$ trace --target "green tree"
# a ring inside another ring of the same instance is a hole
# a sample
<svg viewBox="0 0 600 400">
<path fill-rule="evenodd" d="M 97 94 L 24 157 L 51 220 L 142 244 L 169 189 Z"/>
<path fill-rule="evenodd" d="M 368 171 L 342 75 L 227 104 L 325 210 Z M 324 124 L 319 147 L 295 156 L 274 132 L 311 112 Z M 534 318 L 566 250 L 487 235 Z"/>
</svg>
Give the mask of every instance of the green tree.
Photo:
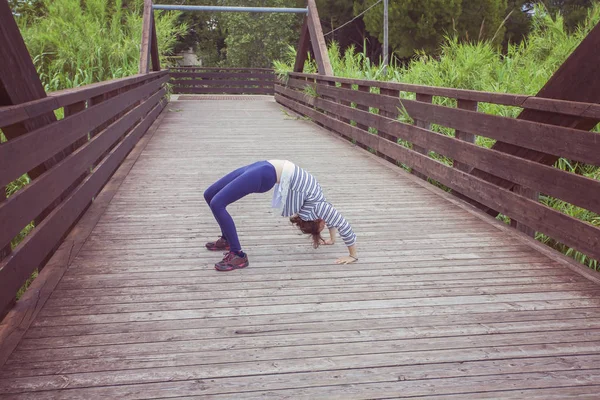
<svg viewBox="0 0 600 400">
<path fill-rule="evenodd" d="M 494 39 L 494 43 L 501 43 L 504 36 L 505 28 L 502 24 L 506 14 L 507 0 L 482 0 L 474 1 L 462 0 L 461 13 L 458 20 L 457 29 L 459 38 L 471 41 L 489 40 Z"/>
<path fill-rule="evenodd" d="M 226 46 L 226 65 L 236 67 L 272 67 L 274 60 L 284 58 L 289 45 L 297 46 L 302 18 L 296 14 L 268 13 L 236 13 L 222 13 L 219 19 L 226 34 L 225 42 Z M 220 0 L 218 5 L 257 7 L 296 7 L 296 0 Z"/>
<path fill-rule="evenodd" d="M 186 11 L 180 13 L 178 19 L 178 24 L 185 24 L 189 28 L 182 38 L 179 39 L 175 45 L 174 50 L 176 54 L 184 50 L 193 49 L 205 66 L 213 66 L 218 64 L 222 59 L 222 51 L 225 46 L 225 37 L 220 20 L 221 13 L 215 12 L 210 12 Z M 161 0 L 160 4 L 193 5 L 215 5 L 215 0 Z"/>
<path fill-rule="evenodd" d="M 392 51 L 398 58 L 409 58 L 418 50 L 422 50 L 428 53 L 432 53 L 436 51 L 443 39 L 444 33 L 450 33 L 461 12 L 461 0 L 389 0 L 389 44 Z M 379 4 L 364 15 L 363 19 L 368 32 L 383 42 L 383 4 Z M 356 15 L 372 5 L 377 0 L 355 0 L 354 11 Z"/>
<path fill-rule="evenodd" d="M 534 2 L 527 0 L 508 0 L 506 10 L 508 17 L 505 24 L 505 30 L 503 46 L 506 49 L 509 43 L 519 43 L 524 39 L 531 29 L 531 17 L 533 12 Z"/>
<path fill-rule="evenodd" d="M 584 21 L 589 10 L 597 0 L 544 0 L 543 2 L 551 14 L 554 15 L 559 11 L 563 17 L 565 26 L 568 31 L 571 32 L 580 24 Z"/>
</svg>

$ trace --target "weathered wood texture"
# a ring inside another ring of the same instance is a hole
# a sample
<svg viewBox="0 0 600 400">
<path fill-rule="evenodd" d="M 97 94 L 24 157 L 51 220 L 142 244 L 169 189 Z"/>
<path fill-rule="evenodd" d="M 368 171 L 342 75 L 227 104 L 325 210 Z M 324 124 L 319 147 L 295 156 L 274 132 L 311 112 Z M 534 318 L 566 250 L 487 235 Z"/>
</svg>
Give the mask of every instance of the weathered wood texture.
<svg viewBox="0 0 600 400">
<path fill-rule="evenodd" d="M 22 241 L 12 254 L 0 262 L 0 309 L 10 302 L 19 288 L 37 267 L 42 266 L 125 157 L 154 120 L 162 108 L 161 103 L 165 94 L 164 85 L 169 78 L 166 72 L 148 73 L 142 81 L 137 77 L 105 84 L 104 91 L 101 84 L 61 93 L 52 97 L 52 101 L 30 102 L 8 108 L 20 117 L 6 117 L 18 123 L 26 123 L 29 119 L 20 111 L 38 107 L 49 113 L 61 106 L 65 108 L 65 117 L 0 145 L 0 185 L 6 185 L 63 150 L 69 149 L 68 155 L 36 179 L 0 204 L 0 249 L 10 243 L 32 220 L 36 219 L 35 229 Z M 54 204 L 53 210 L 42 220 L 37 216 Z M 5 107 L 0 107 L 0 115 L 9 115 L 3 113 Z"/>
<path fill-rule="evenodd" d="M 535 97 L 551 100 L 556 99 L 582 103 L 592 103 L 596 107 L 600 106 L 600 82 L 597 78 L 600 74 L 600 53 L 598 49 L 600 45 L 600 24 L 598 24 L 584 39 L 568 58 L 553 75 Z M 592 129 L 600 120 L 600 116 L 574 115 L 567 115 L 531 109 L 525 109 L 518 117 L 518 119 L 568 127 L 586 131 Z M 521 147 L 509 142 L 497 141 L 492 149 L 548 165 L 553 165 L 561 155 L 547 154 L 540 150 Z M 504 188 L 510 189 L 514 187 L 514 183 L 504 180 L 480 170 L 475 169 L 471 173 L 475 176 L 486 180 Z M 516 188 L 516 192 L 529 193 L 532 198 L 537 198 L 537 192 L 524 188 Z M 524 230 L 531 233 L 532 229 L 524 226 Z"/>
<path fill-rule="evenodd" d="M 256 97 L 251 100 L 176 101 L 169 105 L 160 126 L 91 232 L 53 292 L 0 372 L 0 399 L 145 399 L 171 397 L 338 399 L 391 398 L 473 399 L 504 398 L 563 399 L 573 396 L 592 400 L 597 394 L 598 364 L 600 360 L 600 286 L 575 272 L 577 268 L 536 251 L 529 241 L 414 177 L 281 108 L 272 99 Z M 332 262 L 347 251 L 338 237 L 337 244 L 316 249 L 283 218 L 273 215 L 269 193 L 249 196 L 228 207 L 238 226 L 241 242 L 250 259 L 250 268 L 230 273 L 217 273 L 211 265 L 223 256 L 202 248 L 220 232 L 203 198 L 203 190 L 228 171 L 256 159 L 289 158 L 317 176 L 328 198 L 346 217 L 357 233 L 360 262 L 342 267 Z M 377 119 L 361 119 L 362 125 L 377 126 Z"/>
<path fill-rule="evenodd" d="M 600 137 L 597 133 L 523 120 L 495 116 L 477 112 L 477 103 L 473 98 L 483 99 L 487 102 L 507 102 L 503 95 L 469 93 L 465 97 L 461 93 L 450 91 L 459 99 L 457 108 L 431 104 L 432 97 L 450 93 L 445 89 L 426 88 L 397 84 L 300 74 L 291 74 L 287 87 L 276 85 L 276 100 L 312 119 L 318 124 L 352 139 L 361 145 L 417 171 L 420 177 L 433 179 L 472 201 L 503 213 L 518 222 L 517 227 L 531 235 L 537 230 L 596 259 L 600 259 L 600 229 L 545 206 L 538 201 L 537 192 L 544 193 L 596 213 L 600 213 L 600 181 L 592 179 L 519 157 L 479 146 L 473 143 L 475 135 L 487 137 L 549 154 L 600 165 Z M 474 167 L 524 188 L 514 191 L 469 174 Z M 416 101 L 387 95 L 392 88 L 401 91 L 416 90 Z M 428 129 L 431 123 L 455 129 L 457 137 L 443 135 Z M 448 158 L 459 167 L 453 168 L 429 157 L 429 151 Z M 559 101 L 555 108 L 568 114 L 579 104 Z M 312 87 L 318 97 L 307 96 L 303 91 L 307 85 Z M 366 126 L 385 133 L 380 136 L 366 132 Z M 399 110 L 401 115 L 400 119 L 386 117 Z M 383 94 L 372 93 L 369 87 L 385 90 Z M 332 86 L 326 82 L 339 82 L 343 87 Z M 587 104 L 588 109 L 594 108 L 596 104 Z M 353 90 L 349 85 L 357 85 L 358 90 Z M 356 108 L 351 107 L 348 102 L 356 103 Z M 356 126 L 352 126 L 349 121 L 356 121 Z M 549 100 L 542 104 L 549 107 Z M 379 114 L 367 110 L 378 110 Z"/>
<path fill-rule="evenodd" d="M 315 0 L 307 0 L 308 13 L 304 19 L 303 25 L 301 29 L 300 36 L 294 68 L 294 72 L 302 72 L 308 55 L 309 46 L 312 51 L 317 65 L 318 73 L 327 76 L 333 76 L 333 72 L 328 53 Z"/>
<path fill-rule="evenodd" d="M 143 6 L 142 29 L 140 52 L 140 56 L 138 73 L 143 74 L 148 73 L 150 70 L 152 45 L 153 25 L 153 19 L 152 0 L 143 0 Z"/>
<path fill-rule="evenodd" d="M 273 70 L 250 68 L 215 68 L 185 67 L 177 67 L 170 70 L 174 93 L 183 94 L 273 94 L 276 80 Z"/>
</svg>

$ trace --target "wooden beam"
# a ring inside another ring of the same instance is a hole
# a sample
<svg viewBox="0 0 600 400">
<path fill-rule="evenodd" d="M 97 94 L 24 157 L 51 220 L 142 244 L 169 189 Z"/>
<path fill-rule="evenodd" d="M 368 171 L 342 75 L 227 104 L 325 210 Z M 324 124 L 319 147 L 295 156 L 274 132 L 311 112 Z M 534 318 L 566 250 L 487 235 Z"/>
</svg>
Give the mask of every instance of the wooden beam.
<svg viewBox="0 0 600 400">
<path fill-rule="evenodd" d="M 433 102 L 433 96 L 430 95 L 417 93 L 416 96 L 416 100 L 420 102 L 431 103 Z M 415 126 L 429 130 L 431 129 L 431 122 L 421 119 L 415 119 Z M 428 149 L 413 143 L 413 150 L 428 157 Z M 412 174 L 424 180 L 427 180 L 427 175 L 413 168 L 411 171 Z"/>
<path fill-rule="evenodd" d="M 600 24 L 598 24 L 588 35 L 561 66 L 538 93 L 535 97 L 592 103 L 600 103 L 600 55 Z M 568 127 L 589 131 L 598 123 L 598 119 L 583 118 L 575 116 L 569 116 L 548 112 L 526 109 L 519 115 L 518 119 Z M 493 149 L 551 166 L 557 161 L 558 157 L 499 141 L 494 144 Z M 474 169 L 471 174 L 506 189 L 514 188 L 514 183 L 497 177 L 480 170 Z M 495 211 L 483 205 L 478 205 L 480 209 L 492 215 L 498 215 Z M 537 198 L 537 193 L 532 193 L 532 197 Z"/>
<path fill-rule="evenodd" d="M 46 98 L 46 94 L 11 11 L 6 1 L 0 0 L 0 61 L 0 106 L 16 105 L 41 99 Z M 25 121 L 2 127 L 3 132 L 9 141 L 39 128 L 57 122 L 53 111 L 39 114 L 36 118 L 30 118 Z M 73 151 L 74 146 L 67 146 L 66 148 L 60 149 L 47 159 L 42 159 L 27 172 L 30 179 L 34 180 L 58 163 Z M 37 225 L 68 193 L 65 193 L 34 219 Z"/>
<path fill-rule="evenodd" d="M 157 36 L 155 22 L 154 14 L 152 11 L 151 16 L 152 33 L 151 36 L 151 47 L 150 51 L 152 64 L 152 71 L 160 71 L 161 69 L 160 65 L 160 61 L 158 49 Z"/>
<path fill-rule="evenodd" d="M 16 105 L 44 98 L 46 94 L 11 11 L 6 1 L 0 0 L 0 51 L 0 102 L 0 106 Z M 56 117 L 51 111 L 38 117 L 29 119 L 24 122 L 2 127 L 5 136 L 10 140 L 18 137 L 26 133 L 56 121 Z M 60 153 L 58 156 L 45 162 L 29 171 L 30 178 L 35 179 L 59 160 L 63 158 Z"/>
<path fill-rule="evenodd" d="M 139 73 L 141 74 L 149 72 L 150 57 L 150 53 L 152 30 L 152 0 L 144 0 L 143 20 L 142 33 L 140 56 L 139 67 Z"/>
<path fill-rule="evenodd" d="M 318 68 L 319 75 L 333 76 L 333 73 L 330 61 L 328 55 L 327 48 L 324 37 L 317 9 L 315 0 L 308 0 L 307 3 L 308 8 L 307 23 L 311 42 Z"/>
<path fill-rule="evenodd" d="M 308 19 L 309 18 L 305 17 L 301 31 L 297 52 L 294 68 L 294 72 L 303 72 L 304 65 L 308 55 L 309 48 L 310 36 L 308 28 Z"/>
</svg>

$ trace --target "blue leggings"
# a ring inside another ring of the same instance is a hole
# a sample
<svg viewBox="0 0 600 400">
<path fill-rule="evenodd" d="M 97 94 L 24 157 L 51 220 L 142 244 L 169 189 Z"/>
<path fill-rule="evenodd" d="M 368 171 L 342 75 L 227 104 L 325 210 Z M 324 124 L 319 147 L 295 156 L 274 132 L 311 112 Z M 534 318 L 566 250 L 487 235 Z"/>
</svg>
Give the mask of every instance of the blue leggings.
<svg viewBox="0 0 600 400">
<path fill-rule="evenodd" d="M 241 246 L 237 234 L 234 221 L 226 209 L 228 205 L 238 200 L 251 193 L 263 193 L 268 191 L 275 185 L 277 178 L 275 169 L 272 164 L 266 161 L 260 161 L 244 167 L 239 168 L 220 179 L 209 187 L 204 193 L 205 200 L 209 205 L 213 214 L 221 229 L 223 237 L 228 241 L 231 251 L 241 251 Z"/>
</svg>

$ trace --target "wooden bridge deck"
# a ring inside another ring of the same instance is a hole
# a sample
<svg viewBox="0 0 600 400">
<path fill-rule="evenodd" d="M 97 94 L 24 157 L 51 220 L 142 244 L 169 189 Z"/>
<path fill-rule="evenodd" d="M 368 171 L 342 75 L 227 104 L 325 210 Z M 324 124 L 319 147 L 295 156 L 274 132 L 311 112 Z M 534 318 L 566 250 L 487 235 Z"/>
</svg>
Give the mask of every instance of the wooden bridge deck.
<svg viewBox="0 0 600 400">
<path fill-rule="evenodd" d="M 523 239 L 421 182 L 308 122 L 283 113 L 271 97 L 256 97 L 250 100 L 172 101 L 162 121 L 84 245 L 0 373 L 0 399 L 12 399 L 287 398 L 299 399 L 426 398 L 462 399 L 597 399 L 600 392 L 600 285 L 533 248 Z M 203 250 L 203 244 L 219 232 L 201 193 L 211 182 L 238 165 L 269 158 L 287 158 L 306 168 L 319 179 L 329 200 L 348 218 L 358 235 L 359 262 L 348 266 L 333 265 L 334 259 L 346 251 L 341 240 L 334 246 L 312 250 L 310 243 L 270 209 L 270 194 L 253 195 L 230 207 L 252 265 L 246 270 L 218 274 L 211 266 L 221 255 Z"/>
</svg>

